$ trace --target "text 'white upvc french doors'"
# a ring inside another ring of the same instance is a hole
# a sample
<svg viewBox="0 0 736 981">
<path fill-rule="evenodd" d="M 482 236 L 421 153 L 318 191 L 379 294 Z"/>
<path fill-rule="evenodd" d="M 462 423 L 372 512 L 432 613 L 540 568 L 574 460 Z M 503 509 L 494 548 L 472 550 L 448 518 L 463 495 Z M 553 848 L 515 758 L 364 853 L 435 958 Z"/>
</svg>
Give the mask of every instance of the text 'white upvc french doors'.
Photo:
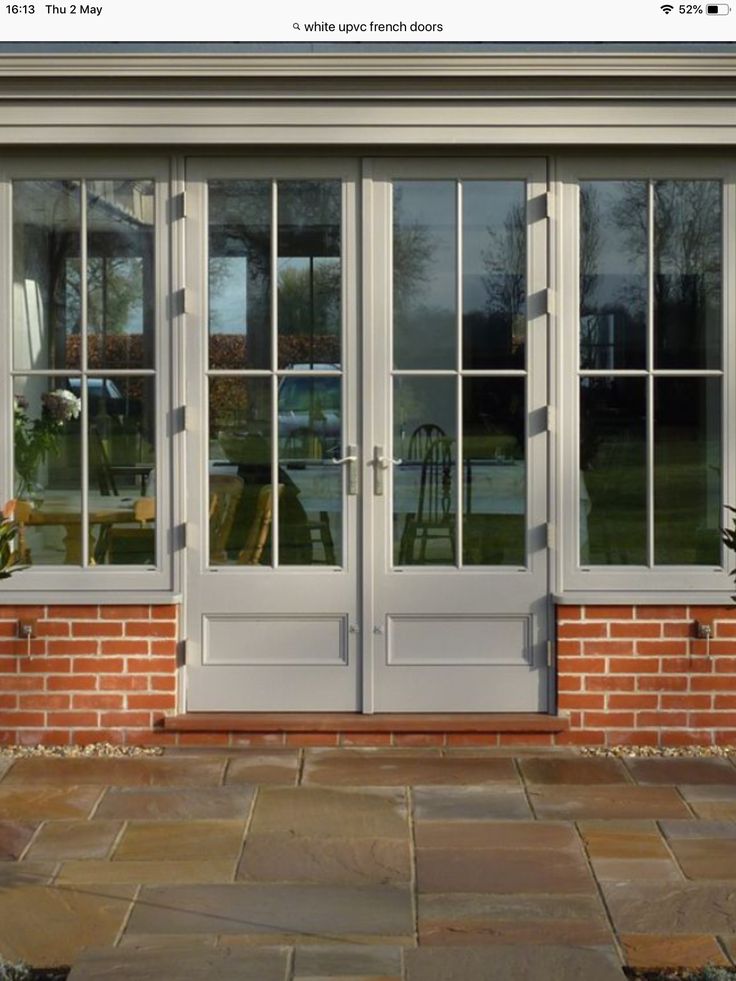
<svg viewBox="0 0 736 981">
<path fill-rule="evenodd" d="M 335 160 L 252 161 L 191 160 L 187 177 L 188 308 L 187 369 L 188 442 L 187 711 L 536 711 L 546 709 L 546 335 L 545 170 L 540 161 L 363 161 Z"/>
</svg>

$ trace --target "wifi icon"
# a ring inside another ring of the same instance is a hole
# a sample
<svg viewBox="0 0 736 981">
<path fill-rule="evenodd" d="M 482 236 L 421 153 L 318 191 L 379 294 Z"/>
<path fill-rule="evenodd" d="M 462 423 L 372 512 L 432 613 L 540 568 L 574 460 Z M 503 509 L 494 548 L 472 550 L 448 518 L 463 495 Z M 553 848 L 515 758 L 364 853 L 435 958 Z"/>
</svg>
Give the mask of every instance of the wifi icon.
<svg viewBox="0 0 736 981">
<path fill-rule="evenodd" d="M 669 15 L 672 11 L 674 9 L 673 5 L 669 4 L 664 4 L 663 6 L 662 4 L 660 9 L 666 14 Z"/>
</svg>

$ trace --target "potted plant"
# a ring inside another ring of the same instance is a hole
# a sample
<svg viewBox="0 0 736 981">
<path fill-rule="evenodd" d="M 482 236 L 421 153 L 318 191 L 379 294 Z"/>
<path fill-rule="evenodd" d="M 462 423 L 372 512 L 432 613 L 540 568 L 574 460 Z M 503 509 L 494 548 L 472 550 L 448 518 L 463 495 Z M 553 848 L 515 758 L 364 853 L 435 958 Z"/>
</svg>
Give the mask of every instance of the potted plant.
<svg viewBox="0 0 736 981">
<path fill-rule="evenodd" d="M 722 531 L 722 539 L 724 543 L 731 551 L 736 552 L 736 508 L 727 506 L 727 509 L 734 515 L 732 527 L 729 529 L 725 527 Z M 729 573 L 736 578 L 736 567 Z M 736 602 L 736 596 L 732 597 Z"/>
<path fill-rule="evenodd" d="M 18 558 L 19 554 L 17 540 L 19 528 L 14 519 L 14 502 L 10 502 L 3 507 L 0 523 L 0 580 L 9 578 L 11 574 L 19 568 Z"/>
<path fill-rule="evenodd" d="M 28 401 L 24 396 L 16 395 L 14 402 L 14 459 L 16 475 L 16 490 L 19 497 L 28 500 L 35 500 L 42 491 L 38 483 L 38 470 L 50 453 L 59 454 L 59 434 L 66 423 L 79 417 L 82 401 L 70 391 L 61 388 L 41 395 L 42 410 L 40 418 L 32 419 L 28 416 Z"/>
</svg>

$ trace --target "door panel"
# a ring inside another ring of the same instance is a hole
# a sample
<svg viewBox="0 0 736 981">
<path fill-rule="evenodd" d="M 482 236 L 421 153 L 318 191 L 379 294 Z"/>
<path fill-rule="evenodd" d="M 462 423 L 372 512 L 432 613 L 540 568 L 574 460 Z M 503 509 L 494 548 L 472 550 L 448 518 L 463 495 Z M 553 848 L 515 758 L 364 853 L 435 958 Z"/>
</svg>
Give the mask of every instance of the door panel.
<svg viewBox="0 0 736 981">
<path fill-rule="evenodd" d="M 365 502 L 365 524 L 372 529 L 371 662 L 364 672 L 367 701 L 373 711 L 536 711 L 547 709 L 547 670 L 546 433 L 529 426 L 546 404 L 546 267 L 546 222 L 538 201 L 547 188 L 543 161 L 373 161 L 365 180 L 366 221 L 372 229 L 373 249 L 367 259 L 366 281 L 374 285 L 368 302 L 369 336 L 366 341 L 368 424 L 367 445 L 374 447 L 374 495 Z"/>
<path fill-rule="evenodd" d="M 357 442 L 355 240 L 356 168 L 341 161 L 198 161 L 189 162 L 189 282 L 194 286 L 187 382 L 189 483 L 190 487 L 187 708 L 191 710 L 356 710 L 360 708 L 357 639 L 358 538 L 355 488 L 341 461 Z"/>
</svg>

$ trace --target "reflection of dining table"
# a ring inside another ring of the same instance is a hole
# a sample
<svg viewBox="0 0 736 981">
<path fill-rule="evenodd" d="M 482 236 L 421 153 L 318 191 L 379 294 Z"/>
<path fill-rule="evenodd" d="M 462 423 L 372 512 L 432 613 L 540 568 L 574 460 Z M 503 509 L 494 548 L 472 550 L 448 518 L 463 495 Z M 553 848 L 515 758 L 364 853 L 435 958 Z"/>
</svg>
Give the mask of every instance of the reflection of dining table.
<svg viewBox="0 0 736 981">
<path fill-rule="evenodd" d="M 63 542 L 65 550 L 65 565 L 80 565 L 82 561 L 81 534 L 81 526 L 82 520 L 79 500 L 73 501 L 62 498 L 55 499 L 50 496 L 42 504 L 31 510 L 26 523 L 30 527 L 63 527 L 65 531 Z M 92 533 L 93 526 L 100 526 L 101 530 L 112 525 L 130 523 L 134 521 L 134 506 L 132 501 L 95 495 L 89 502 L 90 564 L 94 564 L 94 537 Z"/>
<path fill-rule="evenodd" d="M 144 463 L 140 462 L 133 464 L 110 464 L 109 469 L 113 477 L 132 478 L 134 479 L 140 477 L 140 496 L 143 497 L 147 496 L 148 485 L 151 473 L 154 469 L 154 463 Z"/>
</svg>

